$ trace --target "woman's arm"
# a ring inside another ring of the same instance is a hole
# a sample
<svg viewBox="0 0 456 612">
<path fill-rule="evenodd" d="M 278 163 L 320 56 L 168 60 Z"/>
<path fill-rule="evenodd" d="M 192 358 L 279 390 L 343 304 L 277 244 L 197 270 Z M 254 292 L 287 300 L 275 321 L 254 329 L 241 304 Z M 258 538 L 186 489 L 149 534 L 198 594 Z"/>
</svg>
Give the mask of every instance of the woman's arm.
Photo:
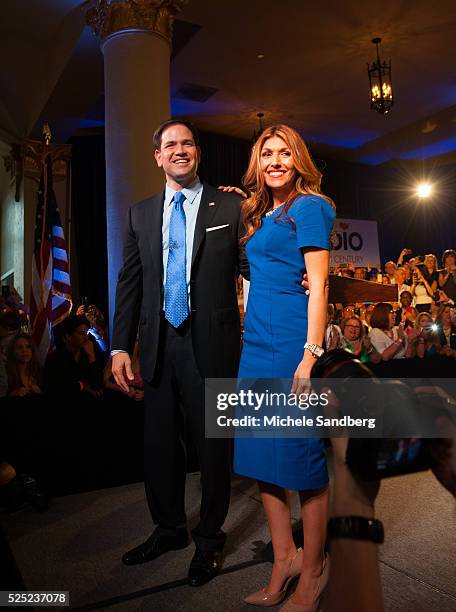
<svg viewBox="0 0 456 612">
<path fill-rule="evenodd" d="M 308 328 L 307 343 L 322 346 L 326 328 L 326 317 L 328 298 L 329 250 L 310 248 L 305 250 L 304 257 L 309 285 L 308 320 Z M 308 350 L 304 350 L 303 357 L 295 373 L 292 389 L 293 393 L 299 393 L 298 388 L 299 379 L 309 379 L 311 370 L 315 362 L 315 358 Z"/>
<path fill-rule="evenodd" d="M 439 287 L 442 288 L 446 283 L 450 275 L 450 272 L 447 272 L 445 275 L 443 271 L 442 270 L 439 274 Z"/>
</svg>

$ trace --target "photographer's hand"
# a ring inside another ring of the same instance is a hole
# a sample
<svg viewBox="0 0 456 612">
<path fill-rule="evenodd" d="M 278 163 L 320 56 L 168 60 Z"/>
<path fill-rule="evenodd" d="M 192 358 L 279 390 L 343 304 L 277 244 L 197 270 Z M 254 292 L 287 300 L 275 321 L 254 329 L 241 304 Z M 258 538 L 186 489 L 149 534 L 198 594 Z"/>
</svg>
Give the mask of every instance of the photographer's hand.
<svg viewBox="0 0 456 612">
<path fill-rule="evenodd" d="M 378 559 L 378 547 L 375 542 L 345 538 L 336 538 L 331 541 L 331 567 L 325 602 L 325 612 L 384 612 L 382 588 Z M 357 516 L 374 519 L 374 503 L 380 487 L 379 481 L 371 482 L 363 482 L 353 476 L 346 463 L 346 455 L 348 444 L 348 437 L 331 437 L 331 443 L 333 460 L 334 490 L 331 517 Z M 325 411 L 325 416 L 340 416 L 338 400 L 334 399 Z"/>
</svg>

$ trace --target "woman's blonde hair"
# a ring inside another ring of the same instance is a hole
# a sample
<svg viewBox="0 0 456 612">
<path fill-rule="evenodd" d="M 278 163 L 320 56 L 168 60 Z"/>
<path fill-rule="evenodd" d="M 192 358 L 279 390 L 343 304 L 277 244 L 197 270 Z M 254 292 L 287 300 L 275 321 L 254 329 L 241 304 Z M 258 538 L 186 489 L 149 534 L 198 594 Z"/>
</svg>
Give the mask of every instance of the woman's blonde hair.
<svg viewBox="0 0 456 612">
<path fill-rule="evenodd" d="M 425 263 L 426 259 L 432 260 L 433 262 L 433 270 L 434 272 L 437 271 L 438 266 L 438 262 L 436 257 L 434 254 L 430 253 L 425 255 L 424 258 L 423 262 Z"/>
<path fill-rule="evenodd" d="M 333 201 L 327 196 L 321 193 L 320 187 L 322 175 L 313 162 L 307 147 L 302 138 L 295 130 L 288 126 L 281 124 L 266 128 L 256 141 L 252 149 L 249 164 L 243 179 L 243 184 L 250 193 L 249 197 L 242 202 L 242 214 L 246 232 L 245 236 L 240 240 L 243 245 L 260 227 L 262 218 L 273 205 L 271 189 L 266 185 L 263 172 L 261 168 L 261 154 L 265 143 L 268 139 L 276 136 L 284 141 L 292 154 L 295 172 L 295 183 L 290 197 L 276 219 L 289 220 L 287 213 L 295 198 L 299 194 L 311 194 L 318 195 L 324 198 L 334 207 Z"/>
</svg>

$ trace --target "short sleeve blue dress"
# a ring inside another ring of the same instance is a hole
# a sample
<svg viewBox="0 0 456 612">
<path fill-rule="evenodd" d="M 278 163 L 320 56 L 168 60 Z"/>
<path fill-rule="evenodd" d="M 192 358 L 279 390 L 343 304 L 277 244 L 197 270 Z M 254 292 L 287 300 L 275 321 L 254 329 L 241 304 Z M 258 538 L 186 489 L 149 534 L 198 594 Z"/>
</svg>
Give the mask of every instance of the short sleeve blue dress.
<svg viewBox="0 0 456 612">
<path fill-rule="evenodd" d="M 261 227 L 246 243 L 246 252 L 250 267 L 250 289 L 244 325 L 244 341 L 239 371 L 239 379 L 262 378 L 268 379 L 283 378 L 292 378 L 303 355 L 303 348 L 307 338 L 308 312 L 308 298 L 301 284 L 305 267 L 302 249 L 310 246 L 330 250 L 330 237 L 335 215 L 333 207 L 324 198 L 314 195 L 299 195 L 284 216 L 279 208 L 272 214 L 263 218 Z M 328 483 L 328 476 L 323 441 L 318 438 L 290 438 L 274 436 L 270 438 L 261 437 L 235 438 L 234 453 L 234 469 L 236 473 L 292 490 L 304 490 L 322 487 Z"/>
</svg>

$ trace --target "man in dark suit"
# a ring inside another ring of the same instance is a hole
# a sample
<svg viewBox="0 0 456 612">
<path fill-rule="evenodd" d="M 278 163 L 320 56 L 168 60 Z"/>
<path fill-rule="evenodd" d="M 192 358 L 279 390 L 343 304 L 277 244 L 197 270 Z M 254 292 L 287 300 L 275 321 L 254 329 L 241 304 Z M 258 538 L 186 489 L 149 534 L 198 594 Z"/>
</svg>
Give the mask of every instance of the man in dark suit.
<svg viewBox="0 0 456 612">
<path fill-rule="evenodd" d="M 124 259 L 118 282 L 112 344 L 113 350 L 112 369 L 116 380 L 126 391 L 127 379 L 133 377 L 129 358 L 139 326 L 141 375 L 145 381 L 145 484 L 147 500 L 156 529 L 146 542 L 126 553 L 122 560 L 128 565 L 146 562 L 168 551 L 186 547 L 188 543 L 184 497 L 186 470 L 185 451 L 182 441 L 184 423 L 195 444 L 201 469 L 202 497 L 199 523 L 192 532 L 196 550 L 189 569 L 189 583 L 194 586 L 202 585 L 216 575 L 220 567 L 225 535 L 221 529 L 228 510 L 230 494 L 229 440 L 205 438 L 204 415 L 204 377 L 236 377 L 240 352 L 240 324 L 235 283 L 239 272 L 248 277 L 248 267 L 239 243 L 242 232 L 239 195 L 219 191 L 198 179 L 197 172 L 200 156 L 197 131 L 190 123 L 171 120 L 160 126 L 154 136 L 155 160 L 165 173 L 166 185 L 164 191 L 135 205 L 129 210 L 124 247 Z"/>
</svg>

